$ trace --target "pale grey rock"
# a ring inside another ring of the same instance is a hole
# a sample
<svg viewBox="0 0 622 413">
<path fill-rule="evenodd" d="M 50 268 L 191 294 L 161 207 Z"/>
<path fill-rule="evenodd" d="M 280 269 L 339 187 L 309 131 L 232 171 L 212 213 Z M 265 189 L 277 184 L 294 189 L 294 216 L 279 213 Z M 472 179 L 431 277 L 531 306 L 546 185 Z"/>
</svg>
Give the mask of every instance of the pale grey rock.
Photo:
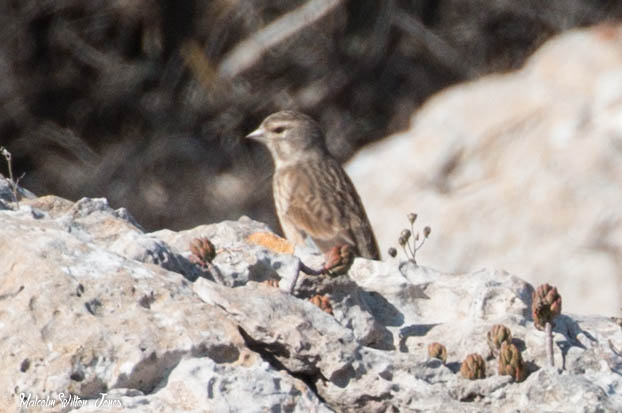
<svg viewBox="0 0 622 413">
<path fill-rule="evenodd" d="M 164 241 L 178 250 L 182 251 L 188 249 L 188 246 L 193 239 L 201 237 L 207 237 L 213 242 L 216 247 L 242 245 L 251 234 L 258 232 L 272 232 L 267 225 L 250 219 L 244 216 L 236 221 L 225 221 L 218 223 L 207 225 L 201 225 L 189 230 L 176 232 L 165 229 L 151 233 L 151 235 Z"/>
<path fill-rule="evenodd" d="M 204 272 L 184 256 L 177 252 L 165 243 L 155 238 L 145 236 L 142 232 L 136 231 L 127 231 L 120 237 L 109 244 L 108 249 L 125 257 L 145 263 L 151 263 L 162 267 L 168 270 L 183 274 L 188 280 L 193 281 L 199 277 L 204 275 Z"/>
<path fill-rule="evenodd" d="M 144 231 L 131 215 L 125 208 L 113 209 L 109 206 L 107 200 L 102 198 L 94 199 L 84 198 L 69 206 L 59 207 L 60 202 L 56 199 L 49 199 L 50 203 L 38 202 L 34 206 L 41 210 L 52 209 L 51 215 L 57 220 L 70 232 L 84 241 L 93 243 L 100 246 L 110 252 L 118 254 L 128 259 L 158 265 L 168 270 L 180 273 L 191 281 L 202 275 L 202 271 L 165 243 L 157 238 L 145 236 Z"/>
<path fill-rule="evenodd" d="M 242 333 L 246 338 L 248 344 L 276 359 L 291 372 L 308 375 L 317 379 L 321 377 L 331 381 L 353 362 L 360 346 L 350 330 L 342 326 L 331 316 L 305 300 L 301 300 L 281 290 L 261 284 L 250 282 L 245 286 L 232 289 L 220 286 L 201 278 L 194 283 L 195 292 L 207 303 L 222 308 L 238 323 Z"/>
<path fill-rule="evenodd" d="M 105 398 L 119 400 L 123 407 L 123 411 L 134 412 L 169 412 L 173 411 L 198 412 L 212 411 L 217 412 L 243 412 L 253 413 L 285 411 L 295 413 L 327 413 L 335 412 L 324 405 L 305 383 L 282 371 L 275 371 L 268 362 L 256 361 L 239 364 L 217 363 L 208 358 L 194 358 L 181 361 L 171 373 L 167 380 L 166 385 L 157 390 L 151 395 L 131 394 L 127 395 L 111 392 Z M 80 411 L 100 411 L 95 402 Z"/>
<path fill-rule="evenodd" d="M 149 394 L 171 371 L 185 357 L 210 357 L 216 362 L 233 362 L 247 352 L 237 329 L 218 308 L 207 306 L 195 296 L 190 285 L 180 274 L 168 272 L 159 267 L 128 259 L 104 248 L 105 243 L 94 242 L 107 231 L 106 222 L 112 222 L 120 232 L 128 230 L 127 226 L 119 225 L 113 212 L 95 208 L 80 208 L 80 231 L 76 224 L 67 226 L 67 221 L 61 216 L 36 218 L 25 210 L 31 206 L 22 205 L 18 211 L 1 211 L 0 220 L 0 271 L 3 281 L 0 294 L 0 360 L 2 400 L 8 406 L 16 406 L 20 393 L 27 392 L 42 398 L 48 397 L 57 398 L 60 392 L 70 392 L 88 399 L 113 388 L 133 388 Z"/>
<path fill-rule="evenodd" d="M 292 255 L 268 253 L 266 249 L 257 245 L 249 244 L 246 240 L 251 234 L 259 232 L 272 232 L 265 224 L 250 220 L 248 217 L 242 217 L 238 220 L 199 226 L 189 230 L 177 232 L 166 230 L 157 231 L 150 234 L 154 238 L 161 240 L 170 245 L 184 257 L 190 257 L 190 244 L 194 239 L 204 237 L 209 239 L 214 245 L 218 253 L 214 259 L 213 264 L 217 267 L 222 282 L 227 286 L 234 287 L 243 286 L 249 281 L 261 282 L 271 279 L 283 280 L 281 288 L 286 289 L 295 277 L 299 264 L 298 259 Z"/>
<path fill-rule="evenodd" d="M 334 318 L 342 325 L 353 331 L 359 342 L 366 346 L 387 350 L 394 349 L 394 341 L 392 333 L 386 327 L 383 320 L 373 314 L 373 310 L 370 306 L 375 301 L 368 291 L 363 289 L 347 275 L 334 277 L 330 276 L 309 276 L 302 274 L 296 292 L 297 296 L 308 299 L 319 294 L 328 298 L 332 307 Z"/>
<path fill-rule="evenodd" d="M 567 32 L 548 41 L 518 71 L 487 76 L 469 83 L 455 85 L 430 98 L 413 116 L 410 129 L 363 149 L 351 160 L 346 168 L 357 187 L 383 252 L 396 245 L 400 231 L 408 225 L 407 212 L 418 212 L 417 229 L 429 224 L 432 229 L 431 238 L 418 253 L 418 262 L 446 272 L 469 272 L 485 267 L 502 268 L 527 280 L 536 286 L 545 282 L 556 285 L 565 298 L 564 309 L 575 313 L 620 315 L 622 262 L 619 258 L 622 252 L 622 193 L 619 189 L 622 178 L 622 106 L 622 26 L 617 24 Z"/>
</svg>

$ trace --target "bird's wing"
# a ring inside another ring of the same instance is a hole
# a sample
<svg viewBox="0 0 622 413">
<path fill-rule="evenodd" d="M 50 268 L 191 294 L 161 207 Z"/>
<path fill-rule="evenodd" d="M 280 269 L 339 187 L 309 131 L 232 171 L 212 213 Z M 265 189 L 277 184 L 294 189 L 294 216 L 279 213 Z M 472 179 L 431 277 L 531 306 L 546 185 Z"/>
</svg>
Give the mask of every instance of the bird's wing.
<svg viewBox="0 0 622 413">
<path fill-rule="evenodd" d="M 296 227 L 303 239 L 310 238 L 313 242 L 322 252 L 326 252 L 336 245 L 349 244 L 356 248 L 357 246 L 355 238 L 349 229 L 336 230 L 330 223 L 325 221 L 316 219 L 308 209 L 297 205 L 290 205 L 287 211 L 288 219 L 296 222 Z"/>
<path fill-rule="evenodd" d="M 357 250 L 357 255 L 367 258 L 380 259 L 377 243 L 361 202 L 350 179 L 335 160 L 331 160 L 322 164 L 322 168 L 312 167 L 298 169 L 297 178 L 290 195 L 288 206 L 284 212 L 284 220 L 290 222 L 299 232 L 303 232 L 302 237 L 310 237 L 323 253 L 336 245 L 349 244 Z"/>
</svg>

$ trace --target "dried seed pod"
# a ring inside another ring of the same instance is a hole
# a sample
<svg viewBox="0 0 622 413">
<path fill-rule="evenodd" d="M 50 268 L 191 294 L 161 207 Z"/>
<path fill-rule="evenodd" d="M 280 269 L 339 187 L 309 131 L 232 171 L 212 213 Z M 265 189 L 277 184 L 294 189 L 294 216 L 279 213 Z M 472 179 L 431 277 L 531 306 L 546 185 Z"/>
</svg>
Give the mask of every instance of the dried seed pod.
<svg viewBox="0 0 622 413">
<path fill-rule="evenodd" d="M 521 354 L 516 345 L 503 342 L 500 351 L 499 356 L 498 373 L 501 375 L 509 375 L 513 377 L 515 381 L 520 382 L 526 379 L 527 373 Z"/>
<path fill-rule="evenodd" d="M 536 329 L 544 330 L 546 323 L 552 323 L 552 320 L 561 313 L 562 305 L 562 300 L 556 288 L 551 286 L 547 283 L 539 286 L 532 294 L 532 315 Z"/>
<path fill-rule="evenodd" d="M 428 345 L 428 354 L 430 358 L 436 358 L 440 360 L 445 364 L 447 359 L 447 351 L 445 346 L 437 342 L 433 342 Z"/>
<path fill-rule="evenodd" d="M 309 301 L 321 309 L 329 314 L 333 315 L 333 311 L 330 302 L 326 296 L 323 296 L 318 294 L 310 298 Z"/>
<path fill-rule="evenodd" d="M 431 232 L 431 228 L 429 226 L 425 226 L 423 230 L 423 234 L 424 238 L 428 238 Z"/>
<path fill-rule="evenodd" d="M 473 380 L 485 378 L 485 360 L 478 354 L 474 353 L 468 355 L 463 362 L 460 369 L 461 374 L 465 379 Z"/>
<path fill-rule="evenodd" d="M 204 237 L 196 238 L 190 243 L 190 250 L 195 261 L 204 267 L 213 260 L 216 255 L 216 251 L 214 245 L 208 238 Z"/>
<path fill-rule="evenodd" d="M 407 218 L 409 221 L 411 225 L 413 225 L 417 218 L 417 215 L 418 214 L 410 212 L 412 213 L 407 214 Z"/>
<path fill-rule="evenodd" d="M 388 254 L 393 258 L 395 258 L 397 255 L 397 250 L 393 247 L 392 247 L 388 249 Z"/>
<path fill-rule="evenodd" d="M 406 245 L 407 241 L 407 239 L 401 236 L 398 239 L 398 244 L 402 247 L 404 247 Z"/>
<path fill-rule="evenodd" d="M 501 347 L 502 343 L 506 342 L 511 345 L 512 337 L 510 329 L 505 326 L 500 324 L 496 324 L 488 331 L 487 336 L 487 341 L 490 348 L 494 356 L 497 356 Z"/>
<path fill-rule="evenodd" d="M 347 273 L 354 260 L 354 249 L 348 244 L 337 246 L 335 246 L 328 251 L 325 255 L 324 271 L 333 276 L 340 275 Z"/>
<path fill-rule="evenodd" d="M 401 231 L 400 238 L 404 238 L 406 241 L 407 242 L 410 238 L 412 234 L 412 233 L 409 229 L 405 229 Z"/>
</svg>

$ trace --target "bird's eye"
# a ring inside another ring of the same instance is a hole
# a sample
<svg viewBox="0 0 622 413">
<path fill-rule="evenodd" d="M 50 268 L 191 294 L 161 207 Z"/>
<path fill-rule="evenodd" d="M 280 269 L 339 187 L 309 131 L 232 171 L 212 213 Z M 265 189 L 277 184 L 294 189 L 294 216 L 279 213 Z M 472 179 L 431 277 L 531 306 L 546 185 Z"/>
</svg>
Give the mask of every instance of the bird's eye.
<svg viewBox="0 0 622 413">
<path fill-rule="evenodd" d="M 278 134 L 282 133 L 285 129 L 285 128 L 281 126 L 282 127 L 278 127 L 274 129 L 274 132 Z"/>
</svg>

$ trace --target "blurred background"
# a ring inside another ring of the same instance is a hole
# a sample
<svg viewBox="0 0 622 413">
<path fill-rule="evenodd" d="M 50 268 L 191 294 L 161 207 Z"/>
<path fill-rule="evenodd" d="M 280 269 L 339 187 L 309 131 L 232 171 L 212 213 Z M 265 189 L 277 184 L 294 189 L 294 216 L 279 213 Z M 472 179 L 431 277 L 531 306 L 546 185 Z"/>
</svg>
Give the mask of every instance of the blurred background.
<svg viewBox="0 0 622 413">
<path fill-rule="evenodd" d="M 267 114 L 286 108 L 302 110 L 317 119 L 327 132 L 329 148 L 340 161 L 346 162 L 363 146 L 408 129 L 414 112 L 431 96 L 452 85 L 519 68 L 548 38 L 570 29 L 617 21 L 622 15 L 622 2 L 611 0 L 387 0 L 293 0 L 287 1 L 265 0 L 0 0 L 0 143 L 13 154 L 13 172 L 24 175 L 20 183 L 38 195 L 53 194 L 74 200 L 84 197 L 106 197 L 114 208 L 125 206 L 147 230 L 182 229 L 246 215 L 279 229 L 271 199 L 271 160 L 265 148 L 242 140 Z M 383 220 L 405 221 L 402 216 L 383 216 L 375 211 L 373 224 L 382 232 Z M 399 173 L 384 178 L 399 183 Z M 7 175 L 6 164 L 0 161 L 0 173 Z M 390 242 L 382 242 L 383 253 Z"/>
</svg>

